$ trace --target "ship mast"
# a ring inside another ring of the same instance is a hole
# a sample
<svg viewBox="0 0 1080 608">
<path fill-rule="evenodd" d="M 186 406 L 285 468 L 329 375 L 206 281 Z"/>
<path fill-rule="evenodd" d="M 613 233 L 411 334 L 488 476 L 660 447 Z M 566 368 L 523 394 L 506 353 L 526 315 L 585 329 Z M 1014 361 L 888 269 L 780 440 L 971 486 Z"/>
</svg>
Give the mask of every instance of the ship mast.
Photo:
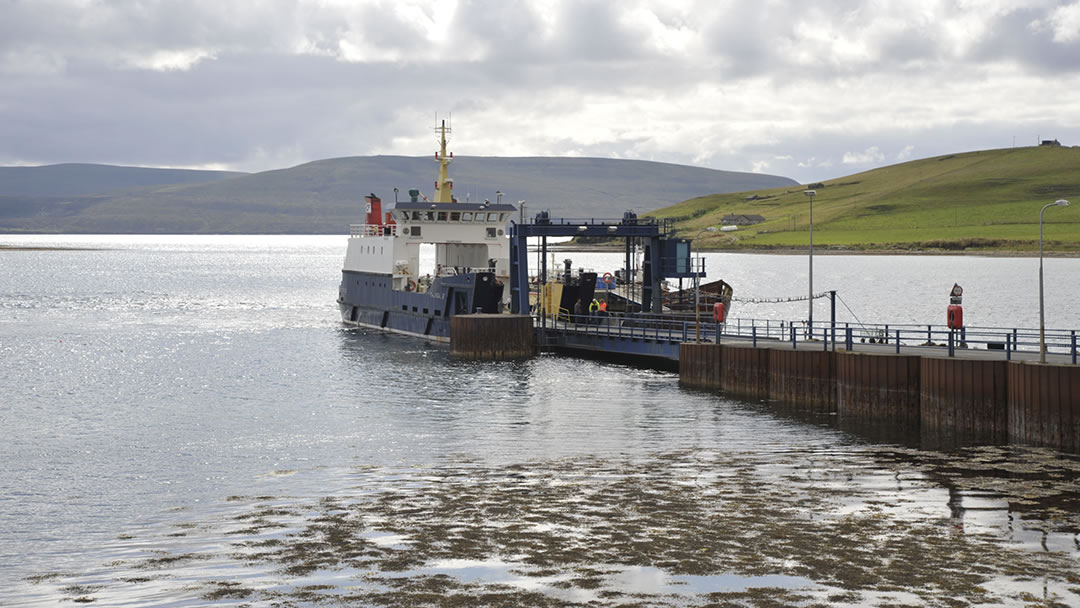
<svg viewBox="0 0 1080 608">
<path fill-rule="evenodd" d="M 436 159 L 440 166 L 438 180 L 435 185 L 434 203 L 447 203 L 454 202 L 452 195 L 453 180 L 449 176 L 448 167 L 452 159 L 452 153 L 448 154 L 446 149 L 447 145 L 447 134 L 452 130 L 446 126 L 446 121 L 442 119 L 441 126 L 436 129 L 440 134 L 440 152 L 436 154 Z"/>
</svg>

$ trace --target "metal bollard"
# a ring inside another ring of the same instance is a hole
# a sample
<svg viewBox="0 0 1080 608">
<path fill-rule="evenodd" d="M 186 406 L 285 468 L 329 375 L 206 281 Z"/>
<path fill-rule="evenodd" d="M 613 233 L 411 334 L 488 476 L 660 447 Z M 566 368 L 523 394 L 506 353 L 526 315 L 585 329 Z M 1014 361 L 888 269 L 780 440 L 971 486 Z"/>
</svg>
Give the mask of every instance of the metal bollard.
<svg viewBox="0 0 1080 608">
<path fill-rule="evenodd" d="M 756 349 L 757 345 L 757 337 L 756 326 L 755 324 L 752 328 L 752 344 Z M 1074 348 L 1074 359 L 1075 357 L 1075 346 Z"/>
<path fill-rule="evenodd" d="M 790 326 L 791 339 L 793 350 L 797 350 L 796 337 L 796 331 L 793 322 Z"/>
<path fill-rule="evenodd" d="M 954 357 L 954 337 L 955 331 L 950 329 L 948 336 L 948 354 L 949 358 Z"/>
</svg>

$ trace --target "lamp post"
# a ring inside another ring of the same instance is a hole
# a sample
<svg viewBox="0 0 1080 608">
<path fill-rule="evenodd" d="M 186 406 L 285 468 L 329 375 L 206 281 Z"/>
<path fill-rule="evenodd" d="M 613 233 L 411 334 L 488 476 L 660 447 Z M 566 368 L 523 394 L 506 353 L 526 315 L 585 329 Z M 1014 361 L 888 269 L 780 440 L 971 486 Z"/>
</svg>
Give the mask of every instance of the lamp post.
<svg viewBox="0 0 1080 608">
<path fill-rule="evenodd" d="M 694 272 L 695 286 L 695 342 L 700 343 L 700 307 L 699 303 L 700 291 L 700 273 L 698 269 L 691 268 Z M 694 263 L 693 253 L 692 249 L 694 241 L 705 232 L 716 232 L 718 229 L 714 226 L 710 226 L 699 231 L 691 241 L 691 263 L 692 267 Z"/>
<path fill-rule="evenodd" d="M 1040 246 L 1039 265 L 1039 307 L 1040 329 L 1039 333 L 1040 339 L 1040 363 L 1046 363 L 1045 325 L 1044 306 L 1043 253 L 1043 216 L 1046 209 L 1053 206 L 1068 206 L 1070 201 L 1063 199 L 1058 199 L 1057 201 L 1044 205 L 1040 212 L 1040 237 L 1039 242 Z"/>
<path fill-rule="evenodd" d="M 808 299 L 809 303 L 808 320 L 808 337 L 813 338 L 813 324 L 813 217 L 812 213 L 813 207 L 813 201 L 816 194 L 816 190 L 810 189 L 804 191 L 804 194 L 810 197 L 809 228 L 809 282 Z"/>
</svg>

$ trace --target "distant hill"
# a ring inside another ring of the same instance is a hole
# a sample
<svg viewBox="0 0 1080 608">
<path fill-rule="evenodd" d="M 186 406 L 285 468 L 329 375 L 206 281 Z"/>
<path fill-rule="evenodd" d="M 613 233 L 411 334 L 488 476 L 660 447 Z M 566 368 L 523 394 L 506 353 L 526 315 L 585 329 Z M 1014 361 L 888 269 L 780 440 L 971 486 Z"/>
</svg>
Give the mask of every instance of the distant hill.
<svg viewBox="0 0 1080 608">
<path fill-rule="evenodd" d="M 898 164 L 807 186 L 778 188 L 699 197 L 649 213 L 655 217 L 673 218 L 682 236 L 697 236 L 703 228 L 724 226 L 728 214 L 758 214 L 766 221 L 731 232 L 702 233 L 697 242 L 700 247 L 735 249 L 807 248 L 810 199 L 803 190 L 813 188 L 813 238 L 815 248 L 891 250 L 987 250 L 1038 251 L 1039 217 L 1041 206 L 1063 198 L 1072 202 L 1070 207 L 1046 210 L 1044 244 L 1047 250 L 1080 252 L 1080 147 L 1026 147 L 953 154 Z"/>
<path fill-rule="evenodd" d="M 195 172 L 204 176 L 165 173 L 173 170 L 121 168 L 114 183 L 105 173 L 89 171 L 90 178 L 67 168 L 67 177 L 58 172 L 72 165 L 3 168 L 0 174 L 0 231 L 98 233 L 342 233 L 362 216 L 363 196 L 371 191 L 383 198 L 385 207 L 392 203 L 396 186 L 403 201 L 414 186 L 430 197 L 438 166 L 432 157 L 373 156 L 321 160 L 286 169 L 250 174 Z M 793 180 L 775 176 L 733 172 L 645 161 L 586 158 L 534 158 L 456 157 L 450 167 L 458 200 L 496 199 L 495 191 L 505 191 L 504 202 L 525 201 L 530 216 L 545 208 L 562 217 L 620 217 L 627 208 L 642 212 L 681 200 L 710 193 L 796 185 Z M 73 183 L 48 185 L 49 180 L 38 176 L 51 172 L 55 181 Z M 140 184 L 136 177 L 138 171 L 150 172 Z"/>
<path fill-rule="evenodd" d="M 27 167 L 0 167 L 0 196 L 63 197 L 100 194 L 128 188 L 182 184 L 203 183 L 246 174 L 238 172 L 133 167 L 92 164 L 58 164 L 54 165 Z"/>
</svg>

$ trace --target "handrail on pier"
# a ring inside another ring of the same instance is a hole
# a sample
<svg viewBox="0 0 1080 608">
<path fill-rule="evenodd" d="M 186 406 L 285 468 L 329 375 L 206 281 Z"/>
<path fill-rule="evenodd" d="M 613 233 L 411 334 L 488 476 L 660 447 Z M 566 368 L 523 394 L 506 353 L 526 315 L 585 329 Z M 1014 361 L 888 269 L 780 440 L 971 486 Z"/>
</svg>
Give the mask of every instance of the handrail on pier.
<svg viewBox="0 0 1080 608">
<path fill-rule="evenodd" d="M 960 351 L 987 351 L 1000 354 L 1002 359 L 1009 360 L 1019 356 L 1028 360 L 1039 353 L 1039 330 L 1034 328 L 1009 328 L 973 326 L 955 329 L 940 325 L 902 324 L 862 324 L 821 322 L 809 325 L 804 321 L 732 318 L 723 324 L 702 321 L 699 326 L 703 342 L 719 342 L 724 339 L 745 340 L 757 347 L 760 343 L 789 343 L 792 349 L 809 348 L 854 351 L 882 352 L 943 353 L 952 358 Z M 536 324 L 556 331 L 628 339 L 644 339 L 672 342 L 688 342 L 696 332 L 694 315 L 647 314 L 573 315 L 563 309 L 555 321 L 535 319 Z M 1047 329 L 1045 335 L 1048 354 L 1057 355 L 1057 362 L 1077 365 L 1080 352 L 1076 330 Z"/>
</svg>

